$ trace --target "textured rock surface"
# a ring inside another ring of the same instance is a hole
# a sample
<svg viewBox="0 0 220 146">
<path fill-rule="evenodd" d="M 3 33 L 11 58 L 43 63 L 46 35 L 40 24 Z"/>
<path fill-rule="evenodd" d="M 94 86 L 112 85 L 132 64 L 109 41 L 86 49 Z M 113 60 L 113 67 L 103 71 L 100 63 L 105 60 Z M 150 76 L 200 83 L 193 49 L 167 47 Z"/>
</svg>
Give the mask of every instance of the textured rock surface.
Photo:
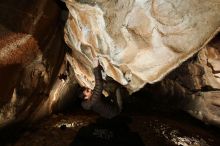
<svg viewBox="0 0 220 146">
<path fill-rule="evenodd" d="M 192 58 L 187 61 L 174 71 L 170 74 L 163 80 L 155 85 L 153 85 L 150 87 L 146 87 L 145 91 L 149 91 L 158 97 L 157 101 L 163 100 L 167 100 L 168 106 L 176 106 L 173 108 L 177 108 L 185 110 L 193 116 L 207 123 L 214 124 L 220 126 L 220 86 L 219 73 L 220 67 L 219 69 L 220 62 L 219 57 L 220 41 L 218 34 L 207 46 L 200 51 Z"/>
<path fill-rule="evenodd" d="M 98 119 L 97 115 L 80 112 L 76 112 L 66 115 L 53 115 L 37 124 L 33 126 L 29 129 L 21 134 L 16 141 L 7 145 L 8 146 L 27 146 L 31 145 L 34 146 L 45 145 L 64 146 L 71 145 L 71 141 L 75 141 L 75 145 L 81 145 L 85 146 L 94 145 L 106 145 L 110 146 L 132 144 L 127 142 L 138 137 L 134 134 L 132 138 L 127 136 L 132 132 L 136 132 L 140 136 L 140 140 L 147 146 L 181 146 L 179 145 L 188 146 L 219 146 L 220 142 L 219 137 L 219 130 L 206 126 L 202 127 L 200 123 L 194 119 L 192 119 L 188 116 L 181 113 L 174 114 L 169 116 L 165 114 L 161 117 L 161 113 L 157 115 L 147 115 L 138 113 L 134 114 L 128 113 L 126 121 L 122 118 L 118 118 L 118 120 L 102 120 Z M 113 131 L 113 137 L 117 137 L 110 140 L 98 137 L 98 130 L 105 137 L 105 131 Z M 118 135 L 121 139 L 121 141 L 117 140 Z M 5 136 L 5 141 L 9 138 Z M 139 145 L 136 143 L 132 145 Z M 0 144 L 3 142 L 1 140 Z"/>
<path fill-rule="evenodd" d="M 44 109 L 44 113 L 40 112 L 39 109 L 43 110 L 43 105 L 49 97 L 50 89 L 51 89 L 59 70 L 64 57 L 64 45 L 62 28 L 60 24 L 60 9 L 54 1 L 50 0 L 41 0 L 37 1 L 33 0 L 23 0 L 18 2 L 14 0 L 9 0 L 0 2 L 0 57 L 0 127 L 8 124 L 11 122 L 17 122 L 26 119 L 34 119 L 50 113 L 51 108 L 50 103 L 46 103 L 49 105 Z"/>
<path fill-rule="evenodd" d="M 181 105 L 183 109 L 190 113 L 192 115 L 205 122 L 209 123 L 216 124 L 220 127 L 220 93 L 219 66 L 220 62 L 219 57 L 219 48 L 213 46 L 216 46 L 211 43 L 205 48 L 200 51 L 197 56 L 196 60 L 190 62 L 183 68 L 185 71 L 178 73 L 176 83 L 184 89 L 181 90 L 177 89 L 175 90 L 184 91 L 183 95 L 179 94 L 183 97 L 183 101 Z"/>
<path fill-rule="evenodd" d="M 71 65 L 75 72 L 77 80 L 82 86 L 86 86 L 92 88 L 94 87 L 94 76 L 92 72 L 94 59 L 97 55 L 105 73 L 124 86 L 132 93 L 140 89 L 147 83 L 154 83 L 159 81 L 171 71 L 180 66 L 180 67 L 159 83 L 157 90 L 149 89 L 155 92 L 154 94 L 160 95 L 159 100 L 165 96 L 170 96 L 172 104 L 185 110 L 197 118 L 206 122 L 219 125 L 220 121 L 220 102 L 219 98 L 220 80 L 220 72 L 219 52 L 220 40 L 218 35 L 211 43 L 207 44 L 218 32 L 220 27 L 220 19 L 218 11 L 220 10 L 220 1 L 213 0 L 209 1 L 199 0 L 195 1 L 145 0 L 123 0 L 119 1 L 95 0 L 91 1 L 83 0 L 74 1 L 74 0 L 65 1 L 70 12 L 69 16 L 65 29 L 65 41 L 73 51 L 67 55 L 67 59 Z M 190 57 L 193 57 L 182 65 L 180 65 Z M 165 97 L 164 100 L 169 100 Z"/>
<path fill-rule="evenodd" d="M 187 0 L 183 1 L 179 0 L 174 1 L 170 0 L 93 0 L 80 0 L 76 1 L 72 0 L 66 1 L 67 6 L 70 10 L 70 14 L 65 29 L 65 41 L 71 48 L 65 56 L 62 27 L 60 27 L 60 16 L 61 12 L 57 4 L 51 0 L 23 0 L 19 2 L 12 0 L 0 2 L 0 127 L 8 124 L 11 122 L 17 122 L 25 119 L 34 120 L 49 114 L 54 111 L 59 111 L 67 102 L 71 103 L 76 85 L 75 77 L 78 82 L 83 86 L 94 87 L 93 62 L 96 56 L 104 69 L 104 73 L 111 77 L 125 87 L 132 93 L 140 89 L 147 83 L 155 84 L 151 88 L 145 88 L 158 95 L 160 101 L 164 100 L 169 101 L 169 105 L 173 105 L 185 110 L 195 117 L 205 122 L 220 125 L 220 102 L 219 98 L 220 86 L 220 55 L 219 51 L 220 47 L 220 37 L 218 36 L 208 44 L 207 44 L 219 30 L 220 22 L 220 0 L 214 0 L 207 1 L 203 0 Z M 172 73 L 162 80 L 171 71 Z M 162 79 L 160 83 L 154 83 Z"/>
<path fill-rule="evenodd" d="M 74 69 L 78 82 L 83 86 L 94 88 L 94 76 L 92 72 L 94 59 L 97 55 L 105 73 L 124 86 L 132 93 L 140 89 L 147 83 L 154 83 L 160 80 L 171 71 L 177 67 L 183 62 L 193 55 L 206 45 L 209 40 L 219 31 L 220 23 L 219 11 L 220 9 L 220 1 L 212 0 L 208 1 L 204 0 L 199 0 L 195 1 L 187 0 L 183 1 L 179 0 L 174 1 L 170 0 L 114 0 L 110 1 L 106 0 L 95 0 L 91 1 L 81 0 L 76 1 L 72 0 L 67 0 L 66 3 L 70 13 L 65 29 L 65 37 L 66 43 L 70 46 L 73 51 L 68 56 L 68 60 Z"/>
</svg>

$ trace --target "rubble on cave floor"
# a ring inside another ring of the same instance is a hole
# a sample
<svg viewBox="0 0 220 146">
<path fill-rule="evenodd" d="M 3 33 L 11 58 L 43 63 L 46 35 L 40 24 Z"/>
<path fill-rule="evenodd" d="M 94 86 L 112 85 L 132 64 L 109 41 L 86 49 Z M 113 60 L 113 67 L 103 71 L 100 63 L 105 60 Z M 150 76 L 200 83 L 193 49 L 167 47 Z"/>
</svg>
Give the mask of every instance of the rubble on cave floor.
<svg viewBox="0 0 220 146">
<path fill-rule="evenodd" d="M 220 137 L 219 131 L 192 118 L 188 115 L 180 112 L 172 113 L 157 113 L 153 112 L 145 113 L 123 113 L 117 117 L 111 120 L 102 119 L 95 114 L 82 111 L 74 111 L 73 113 L 63 114 L 55 114 L 33 125 L 19 136 L 19 138 L 13 143 L 6 145 L 9 146 L 47 146 L 81 146 L 94 145 L 98 146 L 103 144 L 107 146 L 116 145 L 133 145 L 140 146 L 144 145 L 149 146 L 164 146 L 162 145 L 171 146 L 219 146 L 220 144 L 219 135 Z"/>
</svg>

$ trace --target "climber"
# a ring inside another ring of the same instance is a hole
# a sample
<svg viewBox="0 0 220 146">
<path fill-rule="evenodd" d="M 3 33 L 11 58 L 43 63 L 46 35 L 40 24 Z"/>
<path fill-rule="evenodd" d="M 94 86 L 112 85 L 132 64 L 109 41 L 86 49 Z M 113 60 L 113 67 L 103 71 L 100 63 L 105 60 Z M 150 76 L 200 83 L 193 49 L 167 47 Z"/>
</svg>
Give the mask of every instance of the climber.
<svg viewBox="0 0 220 146">
<path fill-rule="evenodd" d="M 101 116 L 109 119 L 114 117 L 120 113 L 122 108 L 122 101 L 121 96 L 118 89 L 116 92 L 116 94 L 114 94 L 112 100 L 110 100 L 109 101 L 110 97 L 106 97 L 102 94 L 103 90 L 103 81 L 101 73 L 101 67 L 98 62 L 95 68 L 94 67 L 95 82 L 96 84 L 94 90 L 92 90 L 88 88 L 82 87 L 81 89 L 82 93 L 81 97 L 83 100 L 81 104 L 84 109 L 88 110 L 92 110 L 95 112 L 96 112 L 101 115 Z M 107 101 L 106 98 L 108 99 Z"/>
</svg>

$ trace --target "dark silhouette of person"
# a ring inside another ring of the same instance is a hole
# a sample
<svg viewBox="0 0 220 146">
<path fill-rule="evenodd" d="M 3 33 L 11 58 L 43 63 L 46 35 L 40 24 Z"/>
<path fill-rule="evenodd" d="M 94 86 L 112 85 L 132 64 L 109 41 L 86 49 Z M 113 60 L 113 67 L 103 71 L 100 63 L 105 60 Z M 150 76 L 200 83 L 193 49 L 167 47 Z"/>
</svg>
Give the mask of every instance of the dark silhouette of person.
<svg viewBox="0 0 220 146">
<path fill-rule="evenodd" d="M 104 98 L 102 93 L 103 89 L 103 81 L 101 71 L 102 67 L 100 66 L 98 62 L 97 65 L 94 69 L 95 80 L 96 86 L 95 84 L 94 90 L 92 90 L 88 88 L 82 87 L 83 96 L 82 94 L 81 97 L 83 100 L 81 104 L 84 109 L 88 110 L 92 110 L 97 113 L 101 115 L 102 117 L 109 118 L 109 119 L 114 117 L 120 113 L 122 109 L 122 102 L 121 95 L 114 95 L 113 102 L 111 102 L 108 100 L 104 100 L 105 96 Z"/>
<path fill-rule="evenodd" d="M 86 126 L 81 128 L 76 135 L 76 136 L 70 145 L 71 146 L 121 146 L 144 146 L 144 144 L 141 138 L 138 134 L 138 133 L 131 131 L 128 125 L 129 122 L 131 122 L 131 119 L 127 117 L 117 116 L 115 118 L 109 119 L 100 118 L 94 123 L 92 123 Z"/>
</svg>

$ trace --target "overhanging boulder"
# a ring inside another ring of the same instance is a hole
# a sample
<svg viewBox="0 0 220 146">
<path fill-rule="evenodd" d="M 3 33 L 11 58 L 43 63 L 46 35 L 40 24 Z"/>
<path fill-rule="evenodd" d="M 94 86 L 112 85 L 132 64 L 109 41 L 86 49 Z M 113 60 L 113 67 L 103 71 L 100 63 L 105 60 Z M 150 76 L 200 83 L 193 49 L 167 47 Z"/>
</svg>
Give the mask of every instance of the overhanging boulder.
<svg viewBox="0 0 220 146">
<path fill-rule="evenodd" d="M 65 1 L 70 13 L 65 29 L 65 38 L 66 42 L 73 51 L 67 55 L 67 59 L 73 68 L 77 79 L 81 86 L 85 86 L 90 88 L 94 88 L 93 62 L 95 57 L 98 56 L 100 62 L 106 74 L 125 87 L 132 93 L 140 89 L 147 83 L 154 83 L 164 78 L 169 72 L 173 70 L 190 57 L 196 53 L 210 41 L 216 34 L 219 30 L 220 24 L 220 1 L 216 0 L 209 0 L 211 1 L 201 0 L 194 1 L 188 0 L 135 0 L 114 0 L 110 1 L 106 0 L 95 0 L 91 1 L 81 0 L 76 1 L 72 0 Z"/>
</svg>

